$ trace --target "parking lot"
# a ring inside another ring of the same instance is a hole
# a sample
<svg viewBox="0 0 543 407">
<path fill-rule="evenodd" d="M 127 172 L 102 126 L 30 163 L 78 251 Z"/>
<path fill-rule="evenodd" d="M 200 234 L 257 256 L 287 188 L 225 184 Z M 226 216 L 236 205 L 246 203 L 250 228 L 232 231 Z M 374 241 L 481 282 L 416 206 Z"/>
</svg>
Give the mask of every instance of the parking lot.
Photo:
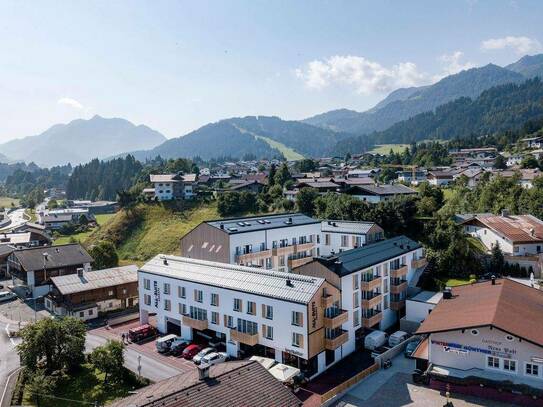
<svg viewBox="0 0 543 407">
<path fill-rule="evenodd" d="M 42 300 L 35 303 L 32 299 L 28 299 L 24 300 L 20 298 L 14 298 L 0 303 L 0 315 L 12 321 L 19 321 L 22 323 L 39 319 L 50 317 L 50 313 L 44 308 Z M 12 284 L 11 280 L 0 281 L 0 285 L 4 287 L 0 291 L 9 291 L 7 287 Z"/>
</svg>

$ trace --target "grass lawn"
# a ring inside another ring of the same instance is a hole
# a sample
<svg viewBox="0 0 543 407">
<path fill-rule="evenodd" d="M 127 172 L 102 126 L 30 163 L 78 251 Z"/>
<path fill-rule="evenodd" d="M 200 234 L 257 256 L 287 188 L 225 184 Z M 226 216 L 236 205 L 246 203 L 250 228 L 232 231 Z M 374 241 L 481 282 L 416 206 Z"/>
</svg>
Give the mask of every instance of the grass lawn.
<svg viewBox="0 0 543 407">
<path fill-rule="evenodd" d="M 369 151 L 371 153 L 383 155 L 387 155 L 389 154 L 391 149 L 396 153 L 400 153 L 404 151 L 406 147 L 409 147 L 409 144 L 383 144 L 381 145 L 376 145 L 373 149 Z"/>
<path fill-rule="evenodd" d="M 448 287 L 452 287 L 462 285 L 469 284 L 469 279 L 450 279 L 446 281 L 445 284 Z"/>
<path fill-rule="evenodd" d="M 31 208 L 27 208 L 26 210 L 25 208 L 25 214 L 30 218 L 30 222 L 36 223 L 35 222 L 37 221 L 37 217 L 36 214 L 35 209 Z"/>
<path fill-rule="evenodd" d="M 40 407 L 70 407 L 78 405 L 92 405 L 96 400 L 101 406 L 120 398 L 128 396 L 130 392 L 142 386 L 138 381 L 134 374 L 127 372 L 127 376 L 123 382 L 118 384 L 104 384 L 105 373 L 95 370 L 93 366 L 89 364 L 84 364 L 79 371 L 68 378 L 62 379 L 54 393 L 54 398 L 40 397 Z M 23 398 L 23 405 L 36 405 L 35 397 L 25 390 Z"/>
<path fill-rule="evenodd" d="M 93 230 L 89 230 L 89 231 L 78 233 L 68 236 L 62 236 L 54 240 L 54 245 L 61 245 L 70 243 L 72 238 L 81 243 L 84 243 L 87 239 L 93 232 Z M 111 219 L 116 215 L 114 214 L 100 214 L 95 216 L 99 226 L 103 226 Z"/>
<path fill-rule="evenodd" d="M 19 206 L 20 203 L 18 199 L 2 196 L 0 196 L 0 207 L 8 208 L 12 207 L 12 203 L 15 207 Z"/>
<path fill-rule="evenodd" d="M 474 237 L 468 235 L 467 240 L 470 246 L 476 251 L 482 254 L 486 253 L 488 250 L 480 240 Z"/>
</svg>

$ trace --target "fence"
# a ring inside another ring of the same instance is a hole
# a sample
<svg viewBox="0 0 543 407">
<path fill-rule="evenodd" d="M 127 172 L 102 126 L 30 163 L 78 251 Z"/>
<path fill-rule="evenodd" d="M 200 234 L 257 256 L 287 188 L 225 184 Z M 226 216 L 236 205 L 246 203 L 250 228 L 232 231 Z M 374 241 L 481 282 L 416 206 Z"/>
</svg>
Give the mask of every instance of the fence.
<svg viewBox="0 0 543 407">
<path fill-rule="evenodd" d="M 320 396 L 321 398 L 321 404 L 323 404 L 337 395 L 343 392 L 376 371 L 380 369 L 380 364 L 375 363 L 363 371 L 360 372 L 351 378 L 339 385 Z"/>
<path fill-rule="evenodd" d="M 403 352 L 408 343 L 416 340 L 420 340 L 420 337 L 415 335 L 410 337 L 404 341 L 385 352 L 374 357 L 377 364 L 381 367 L 383 362 L 389 359 L 393 359 L 397 355 Z"/>
</svg>

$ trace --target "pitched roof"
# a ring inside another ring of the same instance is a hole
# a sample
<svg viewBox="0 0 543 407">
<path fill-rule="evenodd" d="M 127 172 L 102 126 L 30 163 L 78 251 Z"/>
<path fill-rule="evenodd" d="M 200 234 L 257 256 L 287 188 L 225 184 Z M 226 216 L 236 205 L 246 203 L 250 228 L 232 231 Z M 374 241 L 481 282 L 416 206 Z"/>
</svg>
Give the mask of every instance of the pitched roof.
<svg viewBox="0 0 543 407">
<path fill-rule="evenodd" d="M 322 232 L 354 233 L 355 234 L 364 234 L 368 233 L 371 228 L 377 224 L 373 222 L 355 221 L 331 220 L 326 221 L 321 221 L 321 228 Z"/>
<path fill-rule="evenodd" d="M 374 243 L 358 248 L 341 252 L 332 256 L 320 257 L 315 259 L 341 277 L 403 255 L 417 249 L 422 247 L 421 244 L 404 236 L 399 236 Z"/>
<path fill-rule="evenodd" d="M 417 194 L 417 191 L 406 186 L 402 184 L 395 184 L 391 185 L 356 185 L 352 187 L 360 190 L 367 193 L 375 195 L 386 195 L 409 194 Z"/>
<path fill-rule="evenodd" d="M 138 278 L 137 274 L 138 268 L 135 264 L 127 266 L 84 272 L 82 278 L 75 274 L 66 275 L 51 278 L 52 282 L 63 295 L 71 294 L 91 290 L 102 288 L 112 287 L 123 284 L 137 282 Z"/>
<path fill-rule="evenodd" d="M 284 214 L 268 215 L 249 217 L 244 217 L 224 219 L 209 221 L 205 222 L 209 225 L 222 230 L 229 234 L 234 234 L 264 230 L 313 224 L 319 223 L 319 221 L 300 213 L 286 213 Z"/>
<path fill-rule="evenodd" d="M 8 244 L 0 244 L 0 257 L 6 257 L 14 251 L 16 250 L 16 249 Z"/>
<path fill-rule="evenodd" d="M 13 252 L 13 254 L 26 271 L 43 270 L 44 266 L 48 269 L 77 265 L 94 262 L 92 258 L 80 244 L 68 244 L 51 247 L 41 247 L 20 249 Z M 43 256 L 46 252 L 47 256 Z"/>
<path fill-rule="evenodd" d="M 138 390 L 136 394 L 110 404 L 110 407 L 203 407 L 254 407 L 258 406 L 267 407 L 290 407 L 301 406 L 302 402 L 286 387 L 273 377 L 265 368 L 255 361 L 233 361 L 211 366 L 208 379 L 199 380 L 197 369 L 192 369 L 187 372 L 156 383 Z"/>
<path fill-rule="evenodd" d="M 543 241 L 543 222 L 532 215 L 519 215 L 515 216 L 511 215 L 506 216 L 490 215 L 475 215 L 475 216 L 463 222 L 464 224 L 477 222 L 497 233 L 497 234 L 506 238 L 514 243 L 537 243 Z"/>
<path fill-rule="evenodd" d="M 490 281 L 453 287 L 451 299 L 442 299 L 424 321 L 416 333 L 429 333 L 456 330 L 484 326 L 492 326 L 541 346 L 543 345 L 543 291 L 522 284 L 509 279 L 499 279 L 494 286 Z"/>
<path fill-rule="evenodd" d="M 303 304 L 307 304 L 325 281 L 321 278 L 313 277 L 256 268 L 182 257 L 166 255 L 158 255 L 141 267 L 140 271 L 186 281 L 269 297 Z"/>
</svg>

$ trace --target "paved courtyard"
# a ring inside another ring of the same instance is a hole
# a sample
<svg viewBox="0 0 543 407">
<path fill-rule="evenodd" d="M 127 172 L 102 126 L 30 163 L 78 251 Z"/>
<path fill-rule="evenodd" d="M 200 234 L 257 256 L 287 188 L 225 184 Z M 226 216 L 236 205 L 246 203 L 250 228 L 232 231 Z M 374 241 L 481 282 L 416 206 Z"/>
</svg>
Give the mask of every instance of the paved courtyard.
<svg viewBox="0 0 543 407">
<path fill-rule="evenodd" d="M 33 299 L 25 300 L 21 298 L 17 298 L 4 302 L 0 302 L 0 315 L 12 321 L 21 321 L 21 323 L 32 321 L 35 319 L 42 319 L 50 316 L 50 313 L 43 307 L 43 301 L 38 301 L 35 305 Z M 12 284 L 11 280 L 0 281 L 0 285 L 4 286 L 3 290 L 7 291 L 7 287 Z M 34 311 L 34 307 L 36 308 L 36 312 Z"/>
</svg>

